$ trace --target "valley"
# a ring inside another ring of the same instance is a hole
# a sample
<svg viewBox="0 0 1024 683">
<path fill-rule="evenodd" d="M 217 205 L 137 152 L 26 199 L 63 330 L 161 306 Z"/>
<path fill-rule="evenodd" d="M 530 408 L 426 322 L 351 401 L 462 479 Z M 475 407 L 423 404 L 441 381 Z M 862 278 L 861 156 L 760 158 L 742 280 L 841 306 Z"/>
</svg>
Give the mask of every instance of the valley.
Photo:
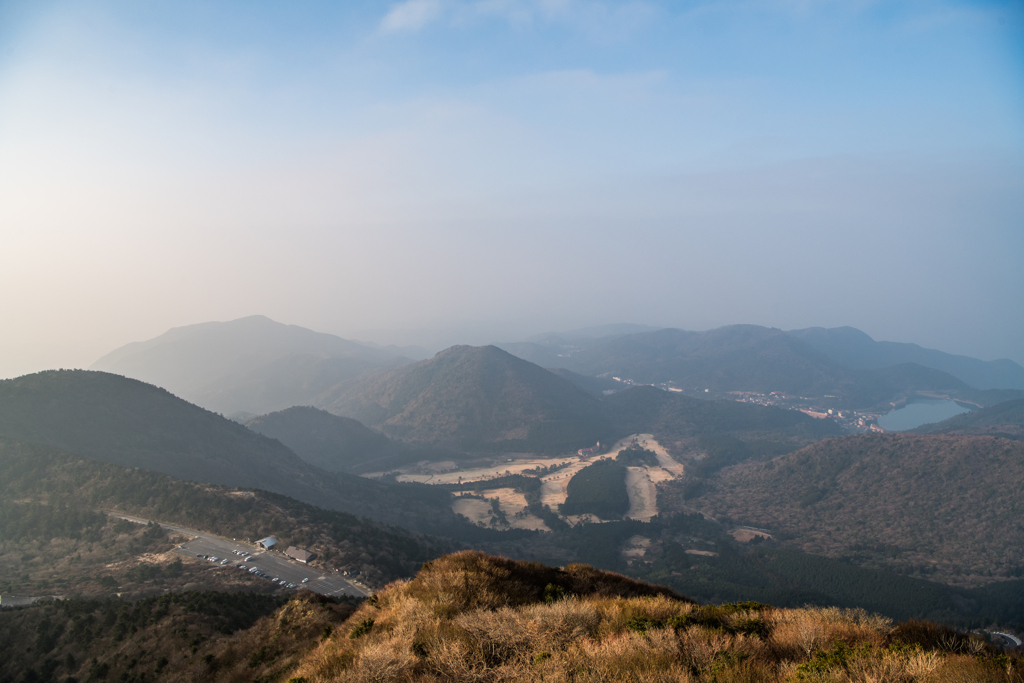
<svg viewBox="0 0 1024 683">
<path fill-rule="evenodd" d="M 809 604 L 870 610 L 894 619 L 928 618 L 963 629 L 995 624 L 1012 635 L 1024 628 L 1024 571 L 1013 550 L 1019 545 L 1023 412 L 1013 389 L 987 389 L 978 403 L 1009 395 L 1009 399 L 906 434 L 861 434 L 866 412 L 775 391 L 673 391 L 605 378 L 542 368 L 497 348 L 459 346 L 422 361 L 368 369 L 318 394 L 311 403 L 229 420 L 150 384 L 104 372 L 51 371 L 0 382 L 0 562 L 2 595 L 124 601 L 128 604 L 200 590 L 287 600 L 324 629 L 338 623 L 331 609 L 384 593 L 453 553 L 471 550 L 561 568 L 588 566 L 649 582 L 707 604 L 756 601 L 787 609 Z M 825 375 L 886 396 L 894 405 L 950 380 L 928 369 L 900 367 Z M 726 347 L 739 334 L 755 347 L 817 358 L 787 337 L 753 330 L 727 330 L 711 336 Z M 667 357 L 683 362 L 673 346 L 687 336 L 673 333 L 598 347 L 626 349 L 633 363 L 651 362 L 649 343 L 668 343 Z M 254 553 L 253 540 L 270 536 L 309 553 L 307 565 L 265 549 L 245 563 L 237 552 Z M 271 653 L 245 643 L 250 660 L 273 681 L 283 680 L 259 662 Z M 819 358 L 803 369 L 812 377 L 828 364 Z M 181 617 L 195 606 L 183 597 Z M 741 362 L 730 372 L 749 377 Z M 281 605 L 270 601 L 253 614 Z"/>
<path fill-rule="evenodd" d="M 0 0 L 0 683 L 1024 683 L 1024 91 L 1024 0 L 677 2 L 669 0 L 426 0 L 273 2 Z"/>
<path fill-rule="evenodd" d="M 516 475 L 539 479 L 539 503 L 555 512 L 566 501 L 568 484 L 576 474 L 593 463 L 614 458 L 633 444 L 656 453 L 657 463 L 628 467 L 625 482 L 630 502 L 625 518 L 645 521 L 658 514 L 656 485 L 683 477 L 684 469 L 651 434 L 632 434 L 593 454 L 556 457 L 546 457 L 529 454 L 509 454 L 497 457 L 463 461 L 421 462 L 387 472 L 377 472 L 364 475 L 370 478 L 390 477 L 400 482 L 410 482 L 459 488 L 474 484 L 473 491 L 456 493 L 451 509 L 476 524 L 497 529 L 508 528 L 550 531 L 544 521 L 529 512 L 529 504 L 523 492 L 515 488 L 503 487 L 485 488 L 486 482 Z M 593 515 L 558 515 L 569 524 L 603 521 Z M 496 501 L 502 516 L 496 516 L 491 501 Z"/>
</svg>

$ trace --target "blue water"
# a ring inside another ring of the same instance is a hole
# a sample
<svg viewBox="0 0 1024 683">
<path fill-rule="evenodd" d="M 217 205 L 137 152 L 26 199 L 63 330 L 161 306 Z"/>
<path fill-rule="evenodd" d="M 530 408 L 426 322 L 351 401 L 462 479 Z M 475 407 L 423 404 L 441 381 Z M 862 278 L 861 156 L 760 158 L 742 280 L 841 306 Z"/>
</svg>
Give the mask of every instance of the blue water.
<svg viewBox="0 0 1024 683">
<path fill-rule="evenodd" d="M 952 400 L 915 398 L 902 407 L 892 411 L 878 418 L 878 425 L 888 431 L 903 431 L 913 429 L 921 425 L 938 422 L 969 411 Z"/>
</svg>

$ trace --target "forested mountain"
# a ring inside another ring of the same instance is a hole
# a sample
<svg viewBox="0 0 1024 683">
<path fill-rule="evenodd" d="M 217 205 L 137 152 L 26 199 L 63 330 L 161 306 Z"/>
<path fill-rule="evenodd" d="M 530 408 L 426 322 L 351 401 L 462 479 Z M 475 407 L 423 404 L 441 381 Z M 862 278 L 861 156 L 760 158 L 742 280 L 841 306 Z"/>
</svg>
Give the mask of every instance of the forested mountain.
<svg viewBox="0 0 1024 683">
<path fill-rule="evenodd" d="M 113 510 L 233 538 L 258 538 L 275 535 L 285 544 L 311 548 L 331 567 L 363 572 L 371 584 L 379 586 L 410 573 L 421 563 L 451 549 L 453 544 L 343 512 L 326 510 L 277 494 L 259 490 L 249 491 L 178 480 L 162 473 L 92 461 L 49 447 L 0 439 L 0 500 L 8 503 L 0 505 L 0 542 L 17 540 L 22 567 L 5 567 L 11 586 L 4 586 L 5 592 L 54 592 L 54 587 L 67 586 L 70 575 L 82 570 L 84 549 L 67 546 L 64 555 L 79 555 L 78 563 L 65 561 L 63 582 L 51 586 L 39 584 L 51 567 L 31 562 L 31 545 L 39 540 L 44 554 L 80 538 L 88 547 L 99 539 L 89 537 L 98 515 L 100 528 L 106 523 L 106 515 L 95 513 L 97 509 Z M 20 585 L 15 578 L 30 571 L 39 572 L 34 585 Z M 35 504 L 49 510 L 48 514 L 29 514 Z M 158 552 L 165 552 L 171 545 L 168 541 Z M 74 592 L 85 592 L 79 585 Z"/>
<path fill-rule="evenodd" d="M 113 351 L 94 363 L 92 369 L 119 374 L 163 387 L 174 394 L 210 410 L 230 415 L 241 412 L 261 414 L 297 405 L 311 404 L 316 396 L 340 382 L 375 368 L 396 366 L 409 361 L 392 349 L 368 347 L 333 335 L 320 333 L 296 326 L 277 323 L 263 316 L 251 316 L 228 322 L 211 322 L 175 328 L 151 340 L 131 343 Z"/>
<path fill-rule="evenodd" d="M 997 389 L 1013 389 L 1024 390 L 1024 367 L 1010 360 L 986 361 L 924 348 L 916 344 L 876 341 L 863 332 L 851 327 L 825 328 L 816 327 L 787 332 L 841 365 L 856 370 L 872 370 L 905 363 L 913 363 L 945 372 L 980 390 Z"/>
<path fill-rule="evenodd" d="M 795 336 L 780 330 L 750 325 L 735 325 L 704 332 L 692 332 L 670 329 L 592 339 L 579 339 L 563 343 L 555 337 L 543 343 L 529 342 L 502 345 L 511 353 L 546 367 L 561 368 L 591 376 L 615 377 L 641 384 L 671 384 L 689 394 L 700 395 L 708 388 L 711 392 L 748 391 L 767 393 L 778 391 L 793 395 L 816 397 L 828 395 L 836 397 L 846 406 L 863 408 L 891 400 L 895 395 L 915 391 L 968 391 L 968 385 L 953 376 L 935 369 L 904 362 L 896 366 L 866 370 L 844 367 Z"/>
<path fill-rule="evenodd" d="M 421 460 L 443 460 L 464 457 L 459 453 L 411 447 L 395 441 L 351 418 L 342 417 L 311 407 L 295 407 L 255 418 L 245 423 L 249 429 L 280 441 L 308 463 L 332 472 L 386 470 L 405 463 Z"/>
<path fill-rule="evenodd" d="M 0 436 L 57 447 L 82 457 L 165 473 L 177 478 L 240 487 L 262 488 L 330 509 L 342 510 L 420 529 L 434 529 L 459 523 L 448 506 L 448 493 L 422 486 L 392 485 L 340 473 L 330 473 L 308 464 L 278 441 L 256 433 L 239 424 L 181 400 L 163 389 L 108 373 L 85 371 L 49 371 L 0 382 Z"/>
<path fill-rule="evenodd" d="M 779 391 L 819 395 L 834 388 L 836 383 L 835 368 L 824 356 L 780 331 L 751 325 L 736 325 L 705 332 L 693 332 L 671 329 L 601 338 L 587 342 L 576 342 L 580 346 L 561 349 L 538 345 L 509 345 L 510 351 L 550 367 L 562 367 L 588 375 L 612 375 L 645 384 L 675 382 L 679 387 L 720 390 Z M 564 355 L 551 356 L 555 350 Z"/>
<path fill-rule="evenodd" d="M 937 423 L 924 425 L 912 431 L 919 433 L 999 436 L 1013 439 L 1024 440 L 1024 399 L 1008 401 L 975 411 L 958 415 Z"/>
<path fill-rule="evenodd" d="M 189 403 L 155 386 L 109 373 L 73 370 L 43 372 L 0 382 L 0 436 L 54 446 L 87 458 L 160 471 L 179 478 L 237 486 L 265 488 L 276 480 L 280 486 L 302 486 L 314 483 L 319 473 L 277 441 L 255 433 L 238 424 Z"/>
<path fill-rule="evenodd" d="M 787 538 L 790 545 L 810 553 L 846 558 L 861 565 L 886 567 L 959 585 L 981 585 L 1004 578 L 1024 576 L 1024 567 L 1017 549 L 1024 545 L 1024 524 L 1019 513 L 1024 507 L 1024 442 L 986 436 L 883 435 L 849 436 L 825 440 L 767 462 L 750 463 L 723 470 L 711 491 L 688 504 L 738 523 L 768 528 Z"/>
<path fill-rule="evenodd" d="M 482 347 L 456 346 L 441 352 L 431 359 L 416 364 L 377 373 L 344 383 L 322 398 L 321 406 L 330 412 L 355 418 L 392 436 L 413 442 L 460 450 L 492 450 L 564 452 L 609 436 L 611 431 L 601 418 L 602 409 L 599 400 L 563 378 L 492 346 Z"/>
<path fill-rule="evenodd" d="M 111 681 L 133 682 L 239 681 L 284 682 L 299 660 L 353 612 L 356 604 L 332 600 L 306 592 L 290 598 L 280 596 L 189 590 L 133 601 L 114 598 L 61 600 L 0 612 L 0 637 L 6 645 L 5 656 L 0 662 L 0 681 L 18 683 L 59 681 L 63 683 Z"/>
</svg>

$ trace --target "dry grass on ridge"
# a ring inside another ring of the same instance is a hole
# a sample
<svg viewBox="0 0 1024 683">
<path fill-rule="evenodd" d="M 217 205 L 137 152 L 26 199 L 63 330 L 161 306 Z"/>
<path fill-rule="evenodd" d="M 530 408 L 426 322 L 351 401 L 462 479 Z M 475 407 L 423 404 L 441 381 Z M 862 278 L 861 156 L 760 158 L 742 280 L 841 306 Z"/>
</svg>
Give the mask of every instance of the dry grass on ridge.
<svg viewBox="0 0 1024 683">
<path fill-rule="evenodd" d="M 753 604 L 702 607 L 668 590 L 576 564 L 561 570 L 466 551 L 434 560 L 413 580 L 393 583 L 357 611 L 346 624 L 312 651 L 291 675 L 306 683 L 412 681 L 535 681 L 575 683 L 622 681 L 641 683 L 713 681 L 717 683 L 795 681 L 903 682 L 920 681 L 1022 681 L 1014 662 L 999 660 L 981 644 L 934 625 L 894 627 L 888 619 L 857 610 L 830 608 L 779 609 Z"/>
</svg>

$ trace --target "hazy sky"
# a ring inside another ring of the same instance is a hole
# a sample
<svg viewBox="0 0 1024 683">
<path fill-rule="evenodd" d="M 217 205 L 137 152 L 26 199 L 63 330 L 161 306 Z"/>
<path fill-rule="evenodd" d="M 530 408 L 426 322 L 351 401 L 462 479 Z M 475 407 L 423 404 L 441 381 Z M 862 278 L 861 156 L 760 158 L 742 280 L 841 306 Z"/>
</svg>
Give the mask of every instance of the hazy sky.
<svg viewBox="0 0 1024 683">
<path fill-rule="evenodd" d="M 588 2 L 572 0 L 410 0 L 406 2 L 58 2 L 0 2 L 0 377 L 51 367 L 85 366 L 125 342 L 150 338 L 173 326 L 254 314 L 350 337 L 411 342 L 413 329 L 476 343 L 607 322 L 631 322 L 699 329 L 744 322 L 787 328 L 853 325 L 875 337 L 1024 363 L 1024 2 L 774 0 L 706 2 Z"/>
</svg>

